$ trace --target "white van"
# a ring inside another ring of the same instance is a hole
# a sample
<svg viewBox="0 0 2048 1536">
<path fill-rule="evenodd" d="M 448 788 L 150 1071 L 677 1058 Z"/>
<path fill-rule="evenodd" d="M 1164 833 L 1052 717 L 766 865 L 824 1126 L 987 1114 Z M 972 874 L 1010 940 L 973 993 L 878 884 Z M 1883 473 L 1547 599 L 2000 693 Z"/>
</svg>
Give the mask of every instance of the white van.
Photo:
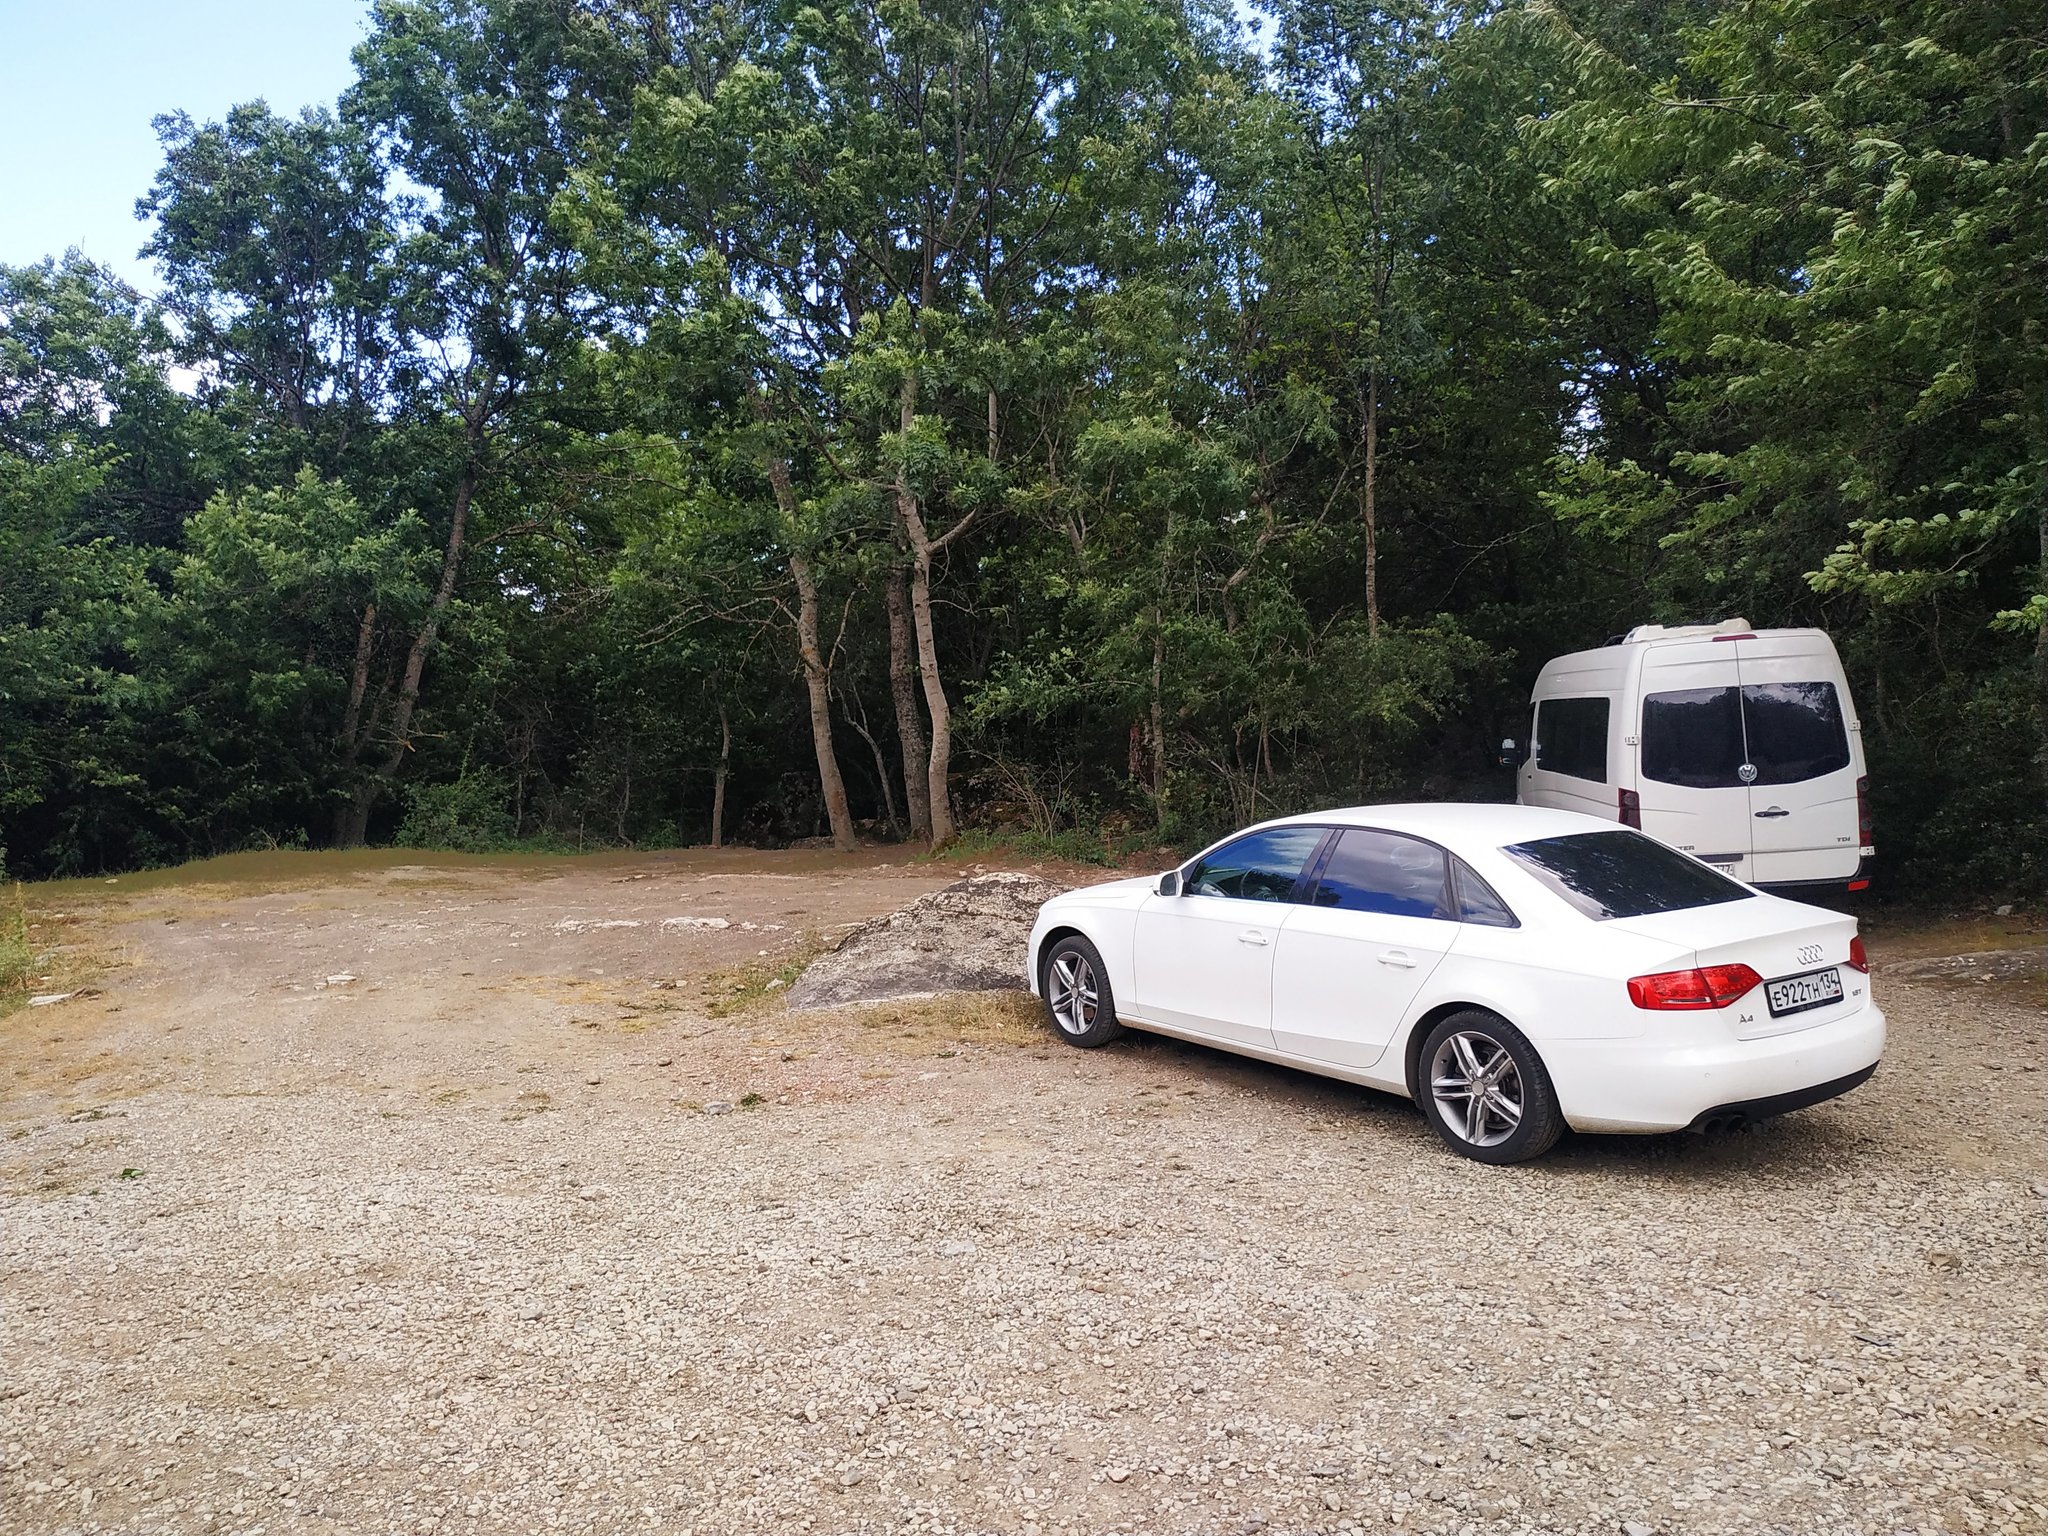
<svg viewBox="0 0 2048 1536">
<path fill-rule="evenodd" d="M 1826 632 L 1815 629 L 1752 630 L 1745 620 L 1685 627 L 1641 626 L 1600 649 L 1558 657 L 1544 666 L 1533 691 L 1532 749 L 1519 767 L 1518 801 L 1599 815 L 1640 828 L 1751 884 L 1864 890 L 1874 854 L 1860 725 L 1838 655 Z"/>
</svg>

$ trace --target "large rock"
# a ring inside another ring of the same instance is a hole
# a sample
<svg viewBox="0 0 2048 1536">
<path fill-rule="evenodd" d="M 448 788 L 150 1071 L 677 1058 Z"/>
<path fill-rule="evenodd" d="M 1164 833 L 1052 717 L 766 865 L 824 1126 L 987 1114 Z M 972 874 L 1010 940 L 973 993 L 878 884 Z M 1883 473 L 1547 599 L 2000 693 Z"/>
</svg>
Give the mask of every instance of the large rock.
<svg viewBox="0 0 2048 1536">
<path fill-rule="evenodd" d="M 814 960 L 789 990 L 788 1007 L 797 1010 L 830 1008 L 844 1004 L 949 992 L 1024 988 L 1025 947 L 1040 904 L 1067 888 L 1036 876 L 1007 872 L 974 875 L 922 896 L 895 913 L 854 928 L 832 951 Z"/>
</svg>

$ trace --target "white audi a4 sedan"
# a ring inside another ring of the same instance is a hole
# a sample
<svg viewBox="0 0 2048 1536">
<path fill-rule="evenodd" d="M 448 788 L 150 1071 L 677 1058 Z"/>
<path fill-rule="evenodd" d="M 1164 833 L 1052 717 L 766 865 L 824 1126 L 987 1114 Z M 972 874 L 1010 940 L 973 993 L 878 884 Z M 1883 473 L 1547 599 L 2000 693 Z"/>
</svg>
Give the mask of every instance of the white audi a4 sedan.
<svg viewBox="0 0 2048 1536">
<path fill-rule="evenodd" d="M 1760 892 L 1642 833 L 1576 813 L 1514 804 L 1364 806 L 1267 822 L 1229 837 L 1174 871 L 1069 892 L 1044 904 L 1030 938 L 1026 975 L 1059 1032 L 1074 1046 L 1099 1047 L 1132 1026 L 1410 1096 L 1452 1150 L 1483 1162 L 1509 1164 L 1545 1153 L 1565 1130 L 1642 1133 L 1723 1127 L 1808 1106 L 1849 1091 L 1874 1073 L 1886 1034 L 1853 918 Z"/>
</svg>

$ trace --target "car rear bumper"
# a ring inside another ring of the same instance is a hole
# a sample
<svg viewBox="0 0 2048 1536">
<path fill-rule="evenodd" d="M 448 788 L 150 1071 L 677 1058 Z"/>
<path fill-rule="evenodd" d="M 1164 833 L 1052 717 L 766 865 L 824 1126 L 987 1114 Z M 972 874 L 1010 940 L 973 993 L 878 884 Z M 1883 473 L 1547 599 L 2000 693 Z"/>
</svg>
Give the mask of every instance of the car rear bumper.
<svg viewBox="0 0 2048 1536">
<path fill-rule="evenodd" d="M 1852 875 L 1842 878 L 1819 880 L 1774 881 L 1755 880 L 1756 888 L 1789 899 L 1840 910 L 1847 899 L 1870 888 L 1874 878 L 1874 859 L 1863 857 Z"/>
<path fill-rule="evenodd" d="M 1654 1133 L 1706 1127 L 1718 1115 L 1724 1121 L 1757 1119 L 1813 1104 L 1848 1091 L 1871 1075 L 1883 1051 L 1886 1028 L 1883 1012 L 1873 1002 L 1848 1015 L 1809 1029 L 1757 1040 L 1660 1042 L 1653 1034 L 1624 1041 L 1551 1042 L 1542 1050 L 1566 1120 L 1574 1129 L 1593 1132 Z"/>
</svg>

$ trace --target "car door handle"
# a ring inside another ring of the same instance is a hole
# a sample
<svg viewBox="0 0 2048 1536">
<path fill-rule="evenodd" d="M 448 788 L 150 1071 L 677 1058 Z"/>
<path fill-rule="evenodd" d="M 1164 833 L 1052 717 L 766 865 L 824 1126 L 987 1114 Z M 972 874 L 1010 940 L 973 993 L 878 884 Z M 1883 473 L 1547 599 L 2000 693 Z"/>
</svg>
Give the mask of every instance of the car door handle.
<svg viewBox="0 0 2048 1536">
<path fill-rule="evenodd" d="M 1239 934 L 1239 943 L 1262 947 L 1270 943 L 1266 934 L 1256 930 L 1249 930 Z"/>
<path fill-rule="evenodd" d="M 1762 819 L 1781 818 L 1792 814 L 1787 810 L 1775 806 L 1765 810 L 1754 813 L 1757 818 Z"/>
<path fill-rule="evenodd" d="M 1418 963 L 1406 951 L 1390 950 L 1381 953 L 1377 958 L 1381 964 L 1402 968 L 1412 968 Z"/>
</svg>

